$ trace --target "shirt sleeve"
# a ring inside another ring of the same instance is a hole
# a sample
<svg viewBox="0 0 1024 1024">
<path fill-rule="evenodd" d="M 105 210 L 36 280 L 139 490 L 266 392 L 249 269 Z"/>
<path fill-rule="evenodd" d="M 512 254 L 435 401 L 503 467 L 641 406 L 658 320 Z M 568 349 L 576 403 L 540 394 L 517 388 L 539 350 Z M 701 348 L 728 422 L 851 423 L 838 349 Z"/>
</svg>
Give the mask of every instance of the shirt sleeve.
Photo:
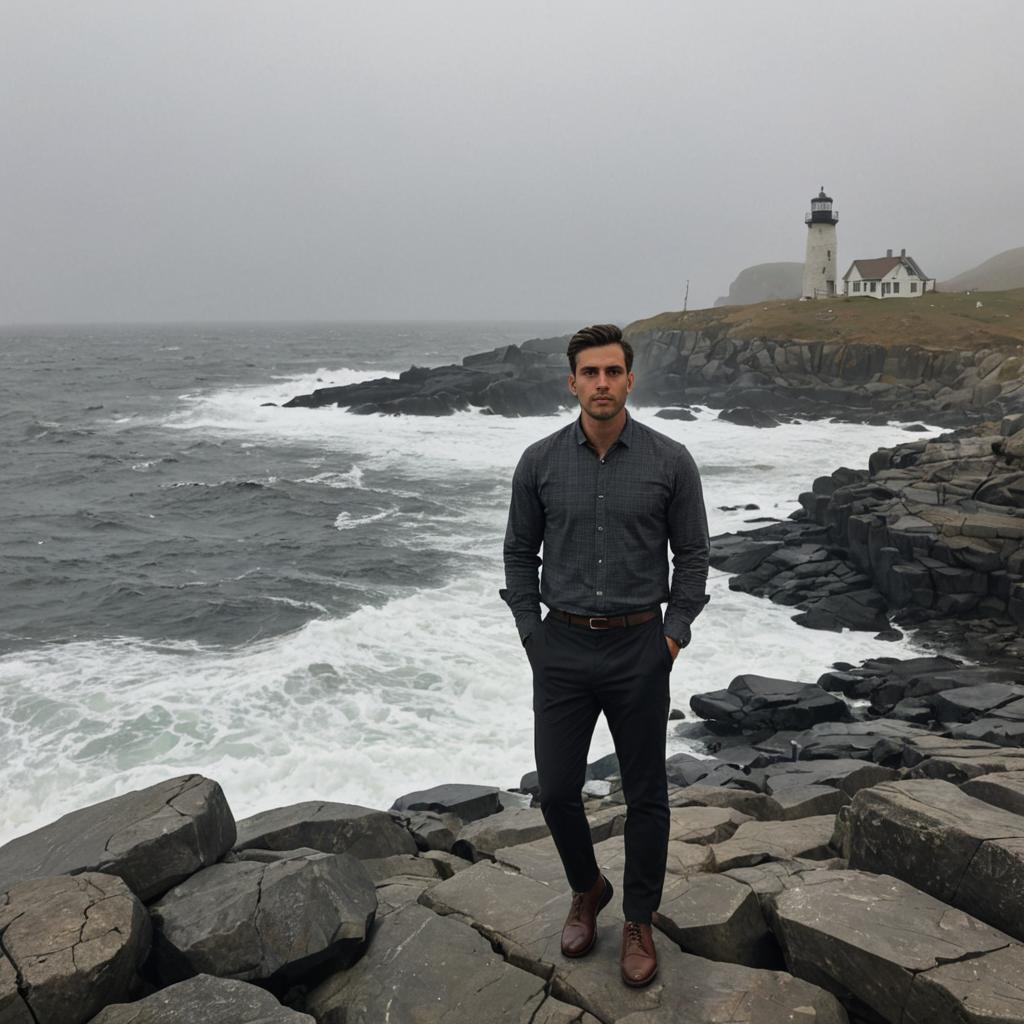
<svg viewBox="0 0 1024 1024">
<path fill-rule="evenodd" d="M 710 599 L 706 592 L 710 550 L 707 520 L 699 472 L 691 455 L 684 449 L 677 460 L 674 492 L 667 511 L 669 539 L 673 570 L 663 632 L 684 647 L 689 643 L 691 635 L 690 626 Z"/>
<path fill-rule="evenodd" d="M 541 564 L 539 555 L 544 533 L 544 511 L 536 488 L 535 467 L 528 451 L 520 459 L 513 477 L 512 492 L 503 550 L 506 587 L 498 593 L 513 611 L 520 637 L 523 643 L 540 621 L 540 604 L 538 570 Z"/>
</svg>

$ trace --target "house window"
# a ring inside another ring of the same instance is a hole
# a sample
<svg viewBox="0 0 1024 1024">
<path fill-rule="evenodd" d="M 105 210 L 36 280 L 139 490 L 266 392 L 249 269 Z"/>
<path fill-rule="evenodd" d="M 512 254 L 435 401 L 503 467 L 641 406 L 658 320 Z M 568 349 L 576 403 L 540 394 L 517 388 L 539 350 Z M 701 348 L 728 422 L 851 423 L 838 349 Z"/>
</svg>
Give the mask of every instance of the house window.
<svg viewBox="0 0 1024 1024">
<path fill-rule="evenodd" d="M 829 248 L 827 251 L 827 259 L 831 260 L 832 256 L 831 250 Z"/>
<path fill-rule="evenodd" d="M 893 282 L 892 287 L 892 292 L 897 295 L 900 291 L 900 282 Z"/>
<path fill-rule="evenodd" d="M 853 285 L 853 291 L 856 292 L 860 292 L 860 282 L 854 282 Z"/>
<path fill-rule="evenodd" d="M 882 296 L 889 294 L 890 286 L 888 282 L 882 282 Z"/>
<path fill-rule="evenodd" d="M 876 288 L 877 282 L 873 281 L 871 282 L 870 283 L 870 290 L 873 294 L 874 293 L 876 292 Z"/>
<path fill-rule="evenodd" d="M 917 282 L 911 282 L 910 285 L 910 292 L 912 293 L 916 293 L 917 291 Z"/>
</svg>

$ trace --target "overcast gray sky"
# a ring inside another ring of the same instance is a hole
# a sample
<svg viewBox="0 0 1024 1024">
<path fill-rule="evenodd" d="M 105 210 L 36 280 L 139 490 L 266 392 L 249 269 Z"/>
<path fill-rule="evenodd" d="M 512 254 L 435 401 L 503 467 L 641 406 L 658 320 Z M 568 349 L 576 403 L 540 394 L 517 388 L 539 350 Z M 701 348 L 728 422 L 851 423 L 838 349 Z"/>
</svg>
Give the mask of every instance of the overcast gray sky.
<svg viewBox="0 0 1024 1024">
<path fill-rule="evenodd" d="M 0 322 L 244 319 L 630 319 L 681 306 L 684 281 L 690 279 L 690 306 L 710 305 L 744 266 L 766 261 L 803 259 L 808 201 L 822 183 L 837 202 L 840 264 L 905 246 L 930 276 L 948 277 L 1024 240 L 1024 4 L 1019 0 L 859 0 L 855 3 L 619 0 L 409 0 L 405 1 L 0 0 Z"/>
</svg>

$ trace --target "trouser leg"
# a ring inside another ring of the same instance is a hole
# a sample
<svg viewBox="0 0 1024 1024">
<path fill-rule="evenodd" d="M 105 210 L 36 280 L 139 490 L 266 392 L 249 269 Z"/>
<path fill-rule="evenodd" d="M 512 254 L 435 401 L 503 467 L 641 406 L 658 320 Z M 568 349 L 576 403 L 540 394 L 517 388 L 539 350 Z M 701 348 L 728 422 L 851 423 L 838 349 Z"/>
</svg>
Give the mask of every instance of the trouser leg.
<svg viewBox="0 0 1024 1024">
<path fill-rule="evenodd" d="M 588 890 L 596 883 L 599 873 L 581 794 L 590 744 L 600 708 L 593 692 L 594 649 L 589 637 L 573 627 L 549 618 L 527 642 L 527 650 L 533 671 L 535 748 L 541 808 L 561 859 L 569 885 L 577 892 Z"/>
<path fill-rule="evenodd" d="M 665 762 L 666 735 L 669 709 L 669 677 L 672 664 L 659 617 L 644 625 L 619 631 L 619 635 L 606 634 L 599 692 L 601 705 L 609 724 L 618 757 L 627 812 L 624 835 L 625 865 L 623 884 L 623 911 L 626 919 L 648 924 L 661 899 L 665 873 L 670 819 Z"/>
</svg>

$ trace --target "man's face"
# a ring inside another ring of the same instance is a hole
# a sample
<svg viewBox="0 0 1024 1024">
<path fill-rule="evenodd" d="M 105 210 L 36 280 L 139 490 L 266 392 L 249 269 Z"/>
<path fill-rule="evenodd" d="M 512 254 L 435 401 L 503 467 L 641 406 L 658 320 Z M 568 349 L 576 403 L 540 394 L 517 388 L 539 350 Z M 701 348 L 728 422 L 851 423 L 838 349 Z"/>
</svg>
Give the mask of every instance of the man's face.
<svg viewBox="0 0 1024 1024">
<path fill-rule="evenodd" d="M 626 404 L 626 398 L 634 383 L 634 375 L 626 370 L 624 353 L 620 344 L 614 343 L 583 349 L 577 356 L 575 374 L 570 374 L 568 381 L 570 390 L 578 398 L 582 411 L 587 415 L 598 420 L 610 420 L 619 414 Z"/>
</svg>

